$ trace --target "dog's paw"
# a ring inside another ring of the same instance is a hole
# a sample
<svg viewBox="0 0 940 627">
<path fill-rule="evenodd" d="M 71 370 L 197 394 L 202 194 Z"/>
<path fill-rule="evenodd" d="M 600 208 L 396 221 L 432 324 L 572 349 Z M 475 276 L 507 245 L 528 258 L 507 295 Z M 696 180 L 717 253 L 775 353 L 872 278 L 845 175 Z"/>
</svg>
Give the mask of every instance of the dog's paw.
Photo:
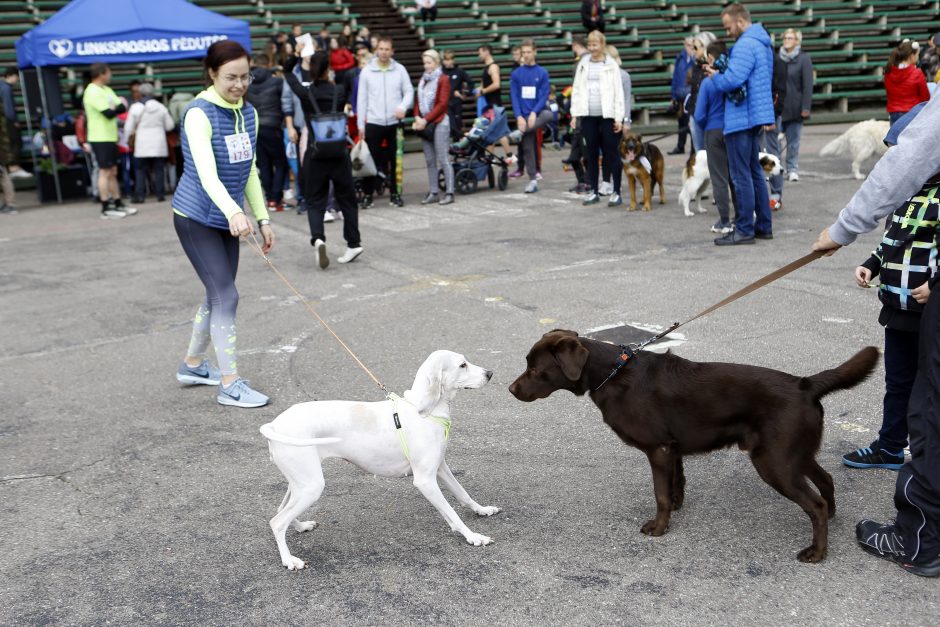
<svg viewBox="0 0 940 627">
<path fill-rule="evenodd" d="M 813 545 L 802 550 L 797 554 L 797 558 L 800 562 L 807 563 L 817 563 L 821 561 L 825 558 L 827 552 L 826 549 L 817 550 Z"/>
<path fill-rule="evenodd" d="M 291 524 L 294 530 L 300 532 L 306 532 L 312 530 L 318 526 L 318 522 L 310 520 L 312 521 L 295 521 Z"/>
<path fill-rule="evenodd" d="M 282 561 L 283 565 L 289 570 L 301 570 L 307 568 L 307 562 L 298 558 L 293 556 L 289 556 L 288 558 Z"/>
<path fill-rule="evenodd" d="M 698 213 L 705 213 L 709 210 L 707 208 L 700 205 L 697 208 Z"/>
<path fill-rule="evenodd" d="M 648 212 L 651 211 L 651 206 L 648 206 L 644 205 L 643 210 L 644 212 Z"/>
<path fill-rule="evenodd" d="M 687 217 L 691 217 L 694 216 L 694 212 L 688 209 L 685 209 L 684 211 L 684 215 Z"/>
<path fill-rule="evenodd" d="M 628 210 L 631 211 L 636 211 L 637 209 L 637 205 L 635 204 L 631 204 Z"/>
<path fill-rule="evenodd" d="M 491 516 L 502 511 L 501 508 L 494 506 L 483 506 L 478 509 L 474 512 L 479 516 Z"/>
<path fill-rule="evenodd" d="M 494 541 L 489 537 L 483 535 L 471 532 L 466 536 L 466 540 L 468 544 L 475 546 L 483 546 L 491 544 Z"/>
<path fill-rule="evenodd" d="M 656 519 L 653 519 L 646 522 L 641 528 L 641 533 L 656 537 L 663 535 L 668 528 L 668 525 L 658 525 Z"/>
</svg>

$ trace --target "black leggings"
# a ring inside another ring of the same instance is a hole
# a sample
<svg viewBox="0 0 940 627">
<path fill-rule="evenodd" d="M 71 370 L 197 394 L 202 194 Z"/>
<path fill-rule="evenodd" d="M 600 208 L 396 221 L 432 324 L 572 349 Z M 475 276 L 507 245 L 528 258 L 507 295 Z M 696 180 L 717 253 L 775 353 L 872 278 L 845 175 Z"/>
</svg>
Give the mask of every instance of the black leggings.
<svg viewBox="0 0 940 627">
<path fill-rule="evenodd" d="M 330 184 L 332 182 L 336 201 L 343 214 L 343 224 L 344 238 L 351 249 L 362 246 L 358 226 L 358 211 L 350 160 L 348 154 L 342 158 L 327 160 L 308 158 L 304 167 L 305 183 L 305 196 L 308 207 L 307 215 L 309 224 L 312 244 L 318 239 L 326 241 L 323 221 L 327 205 Z"/>
<path fill-rule="evenodd" d="M 582 135 L 584 139 L 587 174 L 587 183 L 591 186 L 593 193 L 597 192 L 599 179 L 598 152 L 602 150 L 604 165 L 609 166 L 613 179 L 614 191 L 619 194 L 621 190 L 622 169 L 619 148 L 620 135 L 614 132 L 613 125 L 615 120 L 598 116 L 586 116 L 578 119 L 577 123 L 581 128 Z"/>
<path fill-rule="evenodd" d="M 235 284 L 239 255 L 239 240 L 226 230 L 211 228 L 174 213 L 174 226 L 184 251 L 206 289 L 206 297 L 196 314 L 188 356 L 204 356 L 210 342 L 214 347 L 222 375 L 237 374 L 235 316 L 239 297 Z"/>
</svg>

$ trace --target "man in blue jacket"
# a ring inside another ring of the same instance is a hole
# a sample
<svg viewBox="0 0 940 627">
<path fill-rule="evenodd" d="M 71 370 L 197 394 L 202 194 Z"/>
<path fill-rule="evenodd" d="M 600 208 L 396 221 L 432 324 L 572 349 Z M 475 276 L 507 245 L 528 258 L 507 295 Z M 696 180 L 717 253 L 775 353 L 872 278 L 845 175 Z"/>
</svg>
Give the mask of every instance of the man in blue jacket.
<svg viewBox="0 0 940 627">
<path fill-rule="evenodd" d="M 530 39 L 525 39 L 520 46 L 522 64 L 512 72 L 510 79 L 510 89 L 513 110 L 516 116 L 518 130 L 523 133 L 521 145 L 526 169 L 530 180 L 524 193 L 533 193 L 539 191 L 536 177 L 537 167 L 536 142 L 537 130 L 553 120 L 552 111 L 548 108 L 549 78 L 547 71 L 535 63 L 536 49 L 534 42 Z"/>
<path fill-rule="evenodd" d="M 759 142 L 762 126 L 775 123 L 772 88 L 773 52 L 769 36 L 761 24 L 752 24 L 749 11 L 742 4 L 734 3 L 722 10 L 722 21 L 728 34 L 737 40 L 731 52 L 727 70 L 720 74 L 711 66 L 706 67 L 706 73 L 713 78 L 715 87 L 727 95 L 724 130 L 731 178 L 738 202 L 739 211 L 733 232 L 715 240 L 716 245 L 754 244 L 755 239 L 772 239 L 772 217 L 764 172 L 759 161 Z"/>
</svg>

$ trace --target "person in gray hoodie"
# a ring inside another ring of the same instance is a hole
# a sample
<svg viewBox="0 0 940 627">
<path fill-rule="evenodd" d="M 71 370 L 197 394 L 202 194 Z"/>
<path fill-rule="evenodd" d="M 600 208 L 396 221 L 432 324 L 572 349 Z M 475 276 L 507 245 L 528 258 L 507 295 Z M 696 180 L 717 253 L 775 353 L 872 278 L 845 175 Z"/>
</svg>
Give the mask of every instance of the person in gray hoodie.
<svg viewBox="0 0 940 627">
<path fill-rule="evenodd" d="M 864 519 L 856 525 L 856 538 L 863 550 L 877 557 L 894 562 L 907 571 L 922 576 L 940 577 L 940 291 L 935 287 L 940 275 L 934 274 L 928 281 L 930 292 L 921 320 L 918 370 L 909 402 L 908 419 L 911 460 L 898 470 L 894 502 L 897 511 L 895 523 L 882 523 Z M 897 139 L 897 143 L 880 160 L 832 225 L 821 232 L 812 249 L 832 255 L 840 247 L 849 245 L 861 234 L 872 231 L 889 215 L 919 192 L 927 182 L 940 181 L 940 143 L 936 139 L 936 129 L 940 127 L 940 98 L 933 98 L 919 113 L 915 113 Z"/>
<path fill-rule="evenodd" d="M 392 174 L 389 169 L 394 163 L 396 147 L 396 133 L 398 126 L 412 106 L 414 99 L 414 90 L 407 72 L 404 67 L 393 59 L 394 50 L 392 40 L 387 37 L 380 37 L 377 42 L 375 56 L 363 69 L 359 76 L 356 110 L 360 137 L 364 137 L 379 174 L 385 176 L 390 183 Z M 366 209 L 372 206 L 372 198 L 377 177 L 364 179 L 364 197 L 361 208 Z M 390 200 L 393 205 L 402 206 L 402 198 L 396 193 L 390 192 Z"/>
</svg>

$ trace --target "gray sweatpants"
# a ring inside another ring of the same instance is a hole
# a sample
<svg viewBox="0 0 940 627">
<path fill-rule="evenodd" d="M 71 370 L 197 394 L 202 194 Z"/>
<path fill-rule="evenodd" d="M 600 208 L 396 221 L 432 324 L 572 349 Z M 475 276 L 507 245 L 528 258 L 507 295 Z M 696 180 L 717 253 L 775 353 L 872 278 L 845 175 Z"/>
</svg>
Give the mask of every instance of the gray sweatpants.
<svg viewBox="0 0 940 627">
<path fill-rule="evenodd" d="M 550 109 L 545 109 L 537 115 L 535 123 L 533 127 L 527 128 L 522 137 L 521 146 L 524 156 L 525 166 L 530 180 L 535 180 L 538 161 L 537 160 L 536 146 L 537 130 L 552 121 L 554 116 Z"/>
<path fill-rule="evenodd" d="M 426 162 L 430 192 L 437 195 L 440 191 L 438 174 L 442 169 L 445 174 L 446 194 L 454 194 L 454 173 L 453 168 L 450 164 L 449 150 L 450 142 L 450 127 L 448 118 L 445 116 L 435 130 L 433 143 L 422 138 L 422 146 Z"/>
<path fill-rule="evenodd" d="M 705 148 L 707 155 L 707 162 L 714 197 L 721 221 L 725 223 L 733 220 L 729 215 L 730 207 L 734 196 L 729 174 L 728 160 L 723 131 L 722 129 L 705 130 Z M 735 205 L 735 218 L 737 214 L 737 209 Z"/>
</svg>

